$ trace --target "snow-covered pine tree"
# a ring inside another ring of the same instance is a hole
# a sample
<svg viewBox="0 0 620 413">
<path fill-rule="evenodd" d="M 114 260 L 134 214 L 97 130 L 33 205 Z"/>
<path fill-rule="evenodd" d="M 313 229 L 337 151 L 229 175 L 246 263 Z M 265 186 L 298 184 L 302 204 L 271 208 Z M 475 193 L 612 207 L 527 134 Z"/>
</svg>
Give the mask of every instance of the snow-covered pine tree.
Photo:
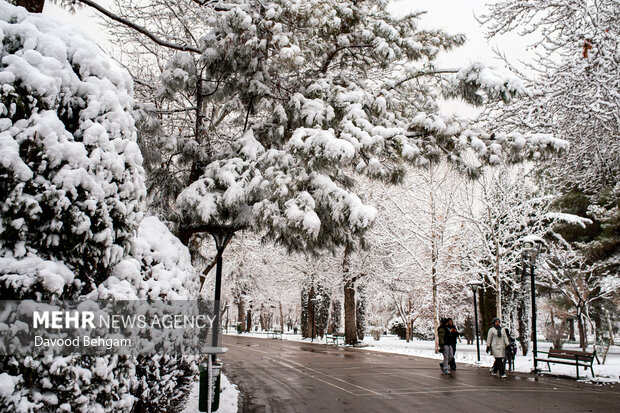
<svg viewBox="0 0 620 413">
<path fill-rule="evenodd" d="M 341 320 L 342 306 L 341 302 L 337 297 L 332 300 L 330 316 L 331 323 L 330 328 L 332 333 L 336 333 L 340 332 L 341 326 Z"/>
<path fill-rule="evenodd" d="M 301 334 L 302 338 L 310 337 L 310 333 L 308 331 L 308 312 L 309 288 L 307 285 L 303 285 L 301 289 L 301 315 L 300 324 Z"/>
<path fill-rule="evenodd" d="M 116 23 L 134 22 L 134 27 L 114 28 L 119 42 L 134 45 L 138 52 L 124 57 L 140 74 L 155 75 L 140 69 L 155 61 L 167 61 L 159 79 L 151 77 L 138 81 L 146 86 L 142 96 L 152 95 L 152 85 L 159 85 L 156 100 L 150 99 L 140 108 L 141 139 L 149 154 L 147 161 L 153 184 L 150 197 L 179 221 L 184 239 L 211 226 L 263 230 L 267 236 L 293 250 L 315 250 L 357 244 L 376 216 L 374 208 L 361 202 L 351 187 L 351 175 L 358 173 L 393 182 L 401 182 L 404 161 L 421 167 L 444 157 L 467 173 L 475 173 L 477 165 L 468 163 L 462 155 L 472 147 L 482 162 L 497 163 L 503 156 L 512 161 L 539 157 L 564 145 L 548 135 L 522 136 L 517 133 L 489 135 L 471 128 L 465 121 L 440 114 L 436 103 L 443 90 L 479 104 L 488 97 L 505 99 L 521 90 L 521 86 L 478 65 L 470 65 L 460 70 L 441 70 L 434 61 L 439 52 L 463 44 L 464 36 L 417 29 L 418 14 L 396 19 L 388 14 L 383 0 L 349 1 L 274 1 L 267 4 L 258 1 L 208 2 L 202 6 L 192 1 L 152 0 L 147 8 L 132 1 L 118 0 L 117 13 L 103 12 Z"/>
<path fill-rule="evenodd" d="M 316 294 L 316 303 L 314 307 L 315 313 L 316 330 L 315 334 L 322 338 L 324 335 L 328 327 L 330 305 L 331 301 L 330 292 L 322 283 L 317 283 Z"/>
</svg>

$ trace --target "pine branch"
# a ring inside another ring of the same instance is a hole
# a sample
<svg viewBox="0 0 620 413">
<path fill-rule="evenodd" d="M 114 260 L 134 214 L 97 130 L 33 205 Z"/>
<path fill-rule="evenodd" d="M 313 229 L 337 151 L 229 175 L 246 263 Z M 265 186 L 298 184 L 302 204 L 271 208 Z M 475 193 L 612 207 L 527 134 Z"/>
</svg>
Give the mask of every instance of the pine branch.
<svg viewBox="0 0 620 413">
<path fill-rule="evenodd" d="M 115 14 L 91 0 L 76 0 L 79 2 L 93 8 L 105 16 L 134 30 L 144 35 L 152 41 L 157 44 L 164 47 L 176 50 L 201 54 L 203 50 L 187 45 L 182 45 L 169 42 L 158 37 L 147 29 L 134 23 Z"/>
<path fill-rule="evenodd" d="M 440 74 L 453 74 L 458 73 L 458 69 L 437 69 L 439 70 L 418 71 L 409 76 L 408 76 L 394 84 L 390 86 L 388 90 L 392 90 L 397 88 L 403 84 L 411 80 L 424 76 L 432 76 Z"/>
</svg>

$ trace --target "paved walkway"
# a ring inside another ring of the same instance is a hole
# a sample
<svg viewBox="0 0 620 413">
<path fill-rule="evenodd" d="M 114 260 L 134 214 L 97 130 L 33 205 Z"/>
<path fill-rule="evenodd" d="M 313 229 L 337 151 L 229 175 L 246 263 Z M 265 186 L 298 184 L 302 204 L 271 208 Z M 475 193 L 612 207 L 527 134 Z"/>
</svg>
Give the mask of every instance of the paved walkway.
<svg viewBox="0 0 620 413">
<path fill-rule="evenodd" d="M 240 403 L 243 412 L 426 412 L 448 411 L 457 412 L 618 412 L 620 404 L 620 388 L 616 386 L 597 386 L 578 383 L 572 380 L 552 377 L 541 377 L 520 373 L 502 379 L 490 375 L 488 369 L 462 365 L 452 376 L 443 375 L 439 369 L 438 362 L 430 359 L 313 344 L 238 336 L 224 336 L 224 344 L 229 350 L 223 357 L 225 372 L 232 382 L 238 385 L 245 399 Z"/>
</svg>

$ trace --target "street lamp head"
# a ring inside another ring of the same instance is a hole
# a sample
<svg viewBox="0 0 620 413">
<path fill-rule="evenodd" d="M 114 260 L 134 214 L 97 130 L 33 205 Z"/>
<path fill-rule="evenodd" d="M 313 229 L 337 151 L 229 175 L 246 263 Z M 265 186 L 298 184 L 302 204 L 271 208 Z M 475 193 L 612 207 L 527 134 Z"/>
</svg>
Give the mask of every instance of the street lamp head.
<svg viewBox="0 0 620 413">
<path fill-rule="evenodd" d="M 480 281 L 476 280 L 472 280 L 467 283 L 467 284 L 471 289 L 474 293 L 478 288 L 482 287 L 483 283 Z"/>
<path fill-rule="evenodd" d="M 546 244 L 544 240 L 540 237 L 531 235 L 521 239 L 522 251 L 522 257 L 524 261 L 528 261 L 533 264 L 540 253 L 543 248 Z"/>
</svg>

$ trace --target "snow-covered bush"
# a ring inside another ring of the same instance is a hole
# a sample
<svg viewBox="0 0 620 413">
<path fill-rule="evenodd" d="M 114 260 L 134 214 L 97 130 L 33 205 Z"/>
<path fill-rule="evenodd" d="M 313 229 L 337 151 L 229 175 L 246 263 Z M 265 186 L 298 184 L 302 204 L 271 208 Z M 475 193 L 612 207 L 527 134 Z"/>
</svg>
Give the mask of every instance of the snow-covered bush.
<svg viewBox="0 0 620 413">
<path fill-rule="evenodd" d="M 399 338 L 404 340 L 406 337 L 406 326 L 401 321 L 397 320 L 393 320 L 390 325 L 389 332 L 398 336 Z"/>
<path fill-rule="evenodd" d="M 24 10 L 3 3 L 0 7 L 0 31 L 2 38 L 0 73 L 0 188 L 3 195 L 0 205 L 0 253 L 4 264 L 0 269 L 0 289 L 3 298 L 48 298 L 53 295 L 70 298 L 89 291 L 106 278 L 112 268 L 129 250 L 132 236 L 141 217 L 141 203 L 145 194 L 141 154 L 136 143 L 132 107 L 132 81 L 128 73 L 120 68 L 89 39 L 76 33 L 75 29 L 51 19 L 29 14 Z M 21 267 L 26 267 L 28 272 L 20 272 Z"/>
<path fill-rule="evenodd" d="M 375 341 L 379 341 L 384 332 L 385 331 L 381 328 L 377 327 L 371 327 L 369 330 L 370 333 Z"/>
<path fill-rule="evenodd" d="M 156 217 L 143 218 L 144 185 L 141 154 L 137 145 L 133 116 L 132 81 L 128 73 L 120 68 L 89 39 L 74 28 L 46 16 L 28 14 L 25 10 L 0 2 L 0 170 L 0 295 L 1 299 L 50 298 L 72 299 L 80 297 L 115 299 L 188 299 L 196 291 L 197 275 L 191 264 L 189 252 Z M 0 361 L 0 410 L 25 412 L 44 411 L 171 411 L 181 405 L 187 392 L 182 391 L 196 374 L 195 358 L 190 357 L 158 356 L 109 356 L 25 357 L 1 356 Z"/>
</svg>

